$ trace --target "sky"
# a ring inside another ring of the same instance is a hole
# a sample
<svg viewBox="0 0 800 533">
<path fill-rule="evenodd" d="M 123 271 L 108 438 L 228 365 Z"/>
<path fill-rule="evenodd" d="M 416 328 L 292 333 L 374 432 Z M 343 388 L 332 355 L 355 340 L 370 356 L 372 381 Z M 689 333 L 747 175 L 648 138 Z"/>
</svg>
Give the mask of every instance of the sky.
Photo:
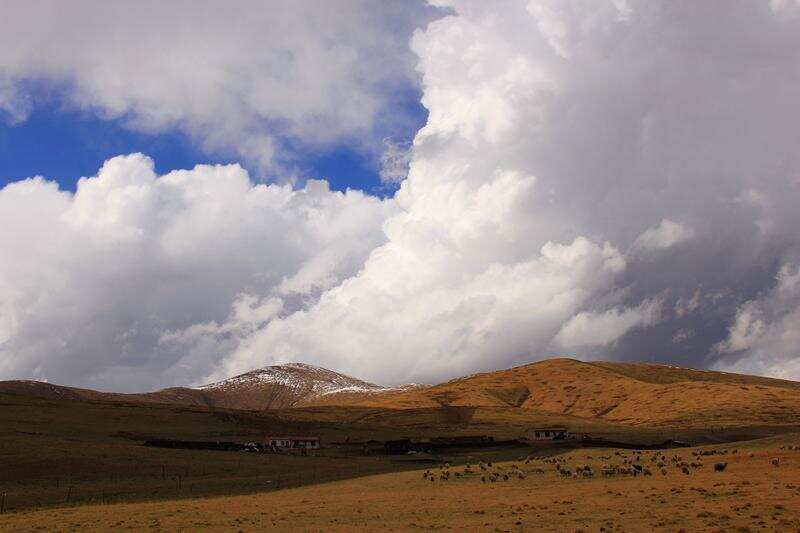
<svg viewBox="0 0 800 533">
<path fill-rule="evenodd" d="M 213 1 L 116 3 L 45 1 L 30 5 L 0 1 L 0 231 L 0 379 L 33 379 L 105 390 L 137 391 L 210 382 L 266 365 L 295 361 L 315 364 L 383 384 L 433 382 L 558 355 L 588 360 L 642 361 L 800 379 L 800 29 L 800 3 L 794 0 L 703 2 L 615 0 L 505 0 L 238 2 L 231 8 Z"/>
</svg>

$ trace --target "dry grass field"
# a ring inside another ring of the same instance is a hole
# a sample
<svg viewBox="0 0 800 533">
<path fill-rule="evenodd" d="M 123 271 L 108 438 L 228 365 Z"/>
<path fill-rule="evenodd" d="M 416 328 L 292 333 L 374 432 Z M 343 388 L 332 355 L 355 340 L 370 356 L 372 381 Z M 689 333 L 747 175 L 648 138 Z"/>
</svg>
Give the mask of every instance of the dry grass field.
<svg viewBox="0 0 800 533">
<path fill-rule="evenodd" d="M 567 425 L 575 431 L 635 442 L 658 442 L 668 438 L 696 438 L 691 432 L 628 427 L 595 420 L 516 409 L 484 408 L 430 408 L 397 410 L 359 407 L 325 407 L 256 412 L 208 409 L 204 407 L 55 400 L 15 395 L 0 395 L 0 491 L 7 494 L 7 507 L 13 510 L 67 503 L 111 502 L 250 493 L 375 473 L 392 472 L 418 468 L 420 461 L 444 460 L 464 462 L 464 451 L 432 458 L 381 455 L 380 441 L 401 438 L 423 439 L 430 436 L 489 435 L 499 439 L 517 438 L 532 426 Z M 215 441 L 257 441 L 270 434 L 309 434 L 322 436 L 325 448 L 308 456 L 152 448 L 141 445 L 146 439 L 157 438 Z M 517 449 L 498 448 L 489 453 L 501 460 L 521 453 Z M 748 429 L 750 436 L 774 432 L 771 428 Z M 371 452 L 364 454 L 362 445 L 373 440 Z"/>
<path fill-rule="evenodd" d="M 563 358 L 542 361 L 504 370 L 469 376 L 431 387 L 393 394 L 379 395 L 358 400 L 357 404 L 393 408 L 414 408 L 443 406 L 472 406 L 527 409 L 542 412 L 600 419 L 620 424 L 650 426 L 669 426 L 689 428 L 726 427 L 746 425 L 783 424 L 800 424 L 800 382 L 641 363 L 620 363 L 586 362 Z"/>
<path fill-rule="evenodd" d="M 0 530 L 214 529 L 241 530 L 270 529 L 320 531 L 446 529 L 605 531 L 800 530 L 800 437 L 800 383 L 655 365 L 590 363 L 559 359 L 464 378 L 431 387 L 320 402 L 286 409 L 241 410 L 178 402 L 139 401 L 134 395 L 64 397 L 58 388 L 34 387 L 0 393 L 0 495 L 5 495 Z M 279 434 L 321 436 L 324 448 L 306 456 L 143 447 L 147 438 L 248 442 Z M 531 446 L 517 440 L 536 427 L 565 426 L 572 433 L 645 446 L 674 439 L 702 447 L 665 450 L 666 476 L 652 453 L 563 446 Z M 487 447 L 439 448 L 432 454 L 384 456 L 382 442 L 394 439 L 421 440 L 468 435 L 492 437 L 501 442 Z M 604 465 L 630 469 L 633 462 L 649 469 L 651 474 L 602 476 Z M 564 469 L 588 465 L 595 475 L 564 476 L 555 470 L 555 456 Z M 692 453 L 712 449 L 728 453 L 699 458 Z M 514 459 L 531 454 L 541 458 L 521 464 Z M 721 473 L 713 469 L 719 460 L 729 463 Z M 428 468 L 434 473 L 434 481 L 421 475 Z M 494 464 L 481 471 L 478 461 Z"/>
<path fill-rule="evenodd" d="M 155 502 L 51 508 L 44 510 L 11 513 L 0 517 L 0 529 L 7 531 L 61 530 L 65 531 L 110 530 L 114 529 L 188 531 L 200 529 L 234 531 L 276 530 L 291 531 L 417 530 L 560 531 L 800 531 L 800 435 L 786 435 L 741 443 L 664 451 L 665 475 L 653 457 L 659 452 L 606 449 L 580 449 L 540 458 L 493 463 L 491 468 L 480 455 L 473 457 L 469 474 L 465 465 L 432 467 L 433 481 L 422 470 L 378 475 L 245 496 L 181 499 Z M 653 475 L 603 474 L 604 464 L 626 469 L 629 463 L 640 464 Z M 556 471 L 556 460 L 562 470 L 588 465 L 593 471 L 592 477 L 565 475 Z M 675 456 L 689 464 L 686 475 Z M 715 471 L 715 463 L 727 463 L 724 471 Z M 495 473 L 496 482 L 488 480 Z"/>
</svg>

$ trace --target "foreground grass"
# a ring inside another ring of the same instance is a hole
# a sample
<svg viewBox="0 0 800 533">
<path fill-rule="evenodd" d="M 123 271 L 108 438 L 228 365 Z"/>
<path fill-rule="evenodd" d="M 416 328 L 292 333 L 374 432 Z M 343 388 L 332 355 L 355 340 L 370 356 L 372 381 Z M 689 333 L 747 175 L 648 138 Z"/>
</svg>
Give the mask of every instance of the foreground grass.
<svg viewBox="0 0 800 533">
<path fill-rule="evenodd" d="M 637 459 L 631 451 L 587 449 L 572 451 L 558 457 L 562 463 L 573 467 L 589 463 L 597 474 L 591 478 L 560 476 L 551 461 L 507 462 L 464 476 L 464 467 L 450 467 L 452 475 L 448 481 L 439 481 L 439 468 L 434 482 L 423 479 L 421 471 L 386 474 L 252 495 L 109 505 L 91 505 L 12 513 L 0 517 L 0 531 L 145 529 L 179 531 L 203 529 L 245 531 L 261 530 L 320 531 L 447 529 L 506 531 L 531 530 L 566 531 L 681 531 L 800 531 L 800 451 L 786 449 L 800 444 L 800 436 L 794 435 L 721 446 L 665 451 L 667 456 L 679 455 L 688 461 L 700 461 L 704 464 L 687 475 L 671 462 L 662 476 L 649 460 L 650 452 L 641 454 L 641 462 L 653 469 L 654 476 L 617 476 L 608 478 L 598 475 L 602 465 Z M 491 471 L 509 475 L 509 481 L 485 482 L 480 479 Z M 725 450 L 729 453 L 696 459 L 692 450 Z M 715 472 L 714 462 L 728 462 L 725 471 Z M 777 468 L 771 464 L 773 458 L 780 460 Z M 525 473 L 520 479 L 517 467 Z"/>
<path fill-rule="evenodd" d="M 418 461 L 446 460 L 456 464 L 465 461 L 465 450 L 453 450 L 440 457 L 365 455 L 360 444 L 370 439 L 422 438 L 453 435 L 490 435 L 499 440 L 517 438 L 532 427 L 563 425 L 572 431 L 629 442 L 661 442 L 668 438 L 695 441 L 711 437 L 722 440 L 767 435 L 792 429 L 768 427 L 696 433 L 686 430 L 621 426 L 602 421 L 513 408 L 431 408 L 398 410 L 354 407 L 322 407 L 261 412 L 213 410 L 204 407 L 55 400 L 0 393 L 0 492 L 7 495 L 6 508 L 12 511 L 68 504 L 113 503 L 238 495 L 420 468 Z M 321 435 L 326 449 L 307 457 L 280 455 L 148 448 L 141 445 L 144 440 L 155 437 L 194 440 L 257 441 L 270 434 Z M 481 450 L 485 460 L 506 460 L 524 452 L 511 449 Z"/>
</svg>

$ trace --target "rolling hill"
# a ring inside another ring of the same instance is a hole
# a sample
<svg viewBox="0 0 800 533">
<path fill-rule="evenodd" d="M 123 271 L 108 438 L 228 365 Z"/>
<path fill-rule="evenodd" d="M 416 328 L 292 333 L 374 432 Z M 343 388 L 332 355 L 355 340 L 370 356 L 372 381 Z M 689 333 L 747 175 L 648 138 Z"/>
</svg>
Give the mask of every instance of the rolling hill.
<svg viewBox="0 0 800 533">
<path fill-rule="evenodd" d="M 62 386 L 38 381 L 22 380 L 0 382 L 0 393 L 20 394 L 49 399 L 81 400 L 156 403 L 205 406 L 232 409 L 257 410 L 288 408 L 317 401 L 333 404 L 347 404 L 378 394 L 392 394 L 414 389 L 415 385 L 400 387 L 384 387 L 316 366 L 302 363 L 290 363 L 261 368 L 218 382 L 206 385 L 199 388 L 175 387 L 152 392 L 125 394 Z"/>
<path fill-rule="evenodd" d="M 800 425 L 800 382 L 644 363 L 584 362 L 560 357 L 503 370 L 472 375 L 432 386 L 384 387 L 316 366 L 299 363 L 269 366 L 195 389 L 176 387 L 149 393 L 133 394 L 106 393 L 30 381 L 0 381 L 0 393 L 13 393 L 49 398 L 158 403 L 252 410 L 334 407 L 353 407 L 397 410 L 466 407 L 514 410 L 590 419 L 631 426 L 702 428 L 783 425 Z"/>
<path fill-rule="evenodd" d="M 433 386 L 397 393 L 378 394 L 353 402 L 359 405 L 400 409 L 443 406 L 514 408 L 569 415 L 631 425 L 698 427 L 800 424 L 800 383 L 790 381 L 654 364 L 634 363 L 583 362 L 570 359 L 551 359 L 504 370 L 474 375 Z"/>
</svg>

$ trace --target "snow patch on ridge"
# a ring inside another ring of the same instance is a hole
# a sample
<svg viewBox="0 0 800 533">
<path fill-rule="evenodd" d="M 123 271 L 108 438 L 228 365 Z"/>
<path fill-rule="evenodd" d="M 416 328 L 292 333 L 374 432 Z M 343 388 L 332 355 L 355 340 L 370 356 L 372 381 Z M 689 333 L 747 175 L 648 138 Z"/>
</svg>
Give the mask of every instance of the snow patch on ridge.
<svg viewBox="0 0 800 533">
<path fill-rule="evenodd" d="M 221 381 L 201 386 L 201 390 L 223 390 L 256 388 L 265 385 L 279 385 L 287 387 L 295 391 L 303 391 L 306 399 L 310 399 L 339 393 L 358 394 L 371 394 L 395 391 L 403 391 L 420 386 L 416 384 L 405 385 L 398 387 L 386 387 L 367 382 L 350 376 L 312 365 L 303 363 L 288 363 L 286 364 L 270 366 L 255 370 Z"/>
</svg>

